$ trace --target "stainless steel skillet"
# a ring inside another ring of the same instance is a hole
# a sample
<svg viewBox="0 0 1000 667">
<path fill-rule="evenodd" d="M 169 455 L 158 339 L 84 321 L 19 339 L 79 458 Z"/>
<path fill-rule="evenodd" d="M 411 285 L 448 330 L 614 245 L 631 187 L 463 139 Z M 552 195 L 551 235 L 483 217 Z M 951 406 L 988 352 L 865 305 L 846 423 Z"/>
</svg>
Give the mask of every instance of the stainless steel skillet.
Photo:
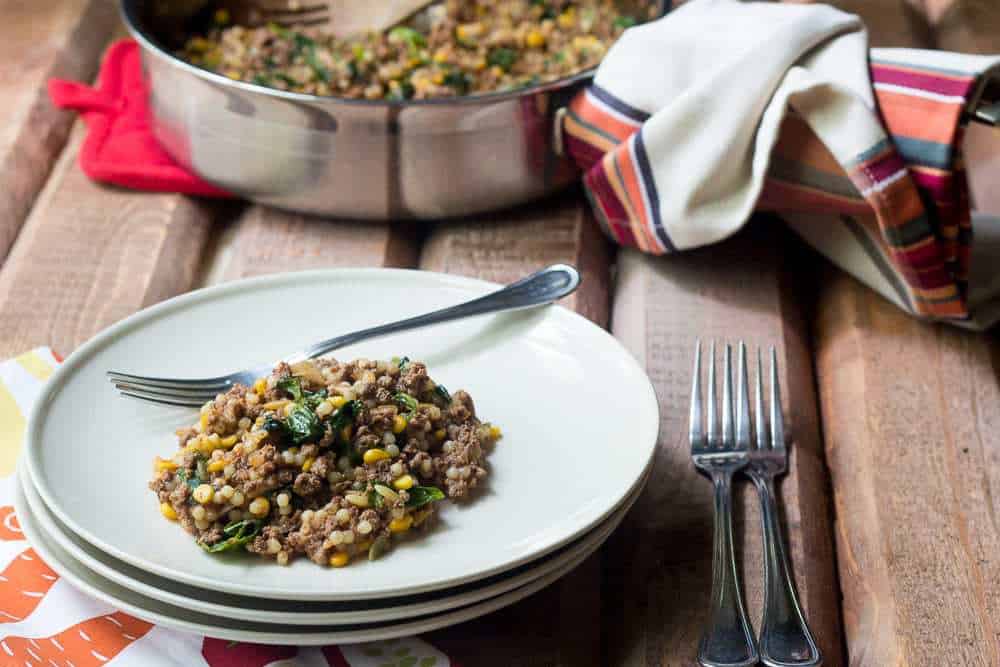
<svg viewBox="0 0 1000 667">
<path fill-rule="evenodd" d="M 490 95 L 400 102 L 359 100 L 292 93 L 232 80 L 191 65 L 173 55 L 168 27 L 152 18 L 155 0 L 120 0 L 125 24 L 142 49 L 143 61 L 150 88 L 154 130 L 159 141 L 174 158 L 218 186 L 249 199 L 269 205 L 312 214 L 374 220 L 453 217 L 502 208 L 538 198 L 567 185 L 578 177 L 575 169 L 552 149 L 555 113 L 592 79 L 592 70 L 546 84 Z M 663 14 L 670 2 L 659 0 L 658 9 Z"/>
</svg>

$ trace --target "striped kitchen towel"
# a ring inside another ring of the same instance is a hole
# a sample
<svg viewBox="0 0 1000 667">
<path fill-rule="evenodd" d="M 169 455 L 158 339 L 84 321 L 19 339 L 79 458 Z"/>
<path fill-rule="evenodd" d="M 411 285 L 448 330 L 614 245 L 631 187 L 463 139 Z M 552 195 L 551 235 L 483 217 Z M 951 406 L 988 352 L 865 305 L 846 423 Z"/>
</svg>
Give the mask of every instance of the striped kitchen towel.
<svg viewBox="0 0 1000 667">
<path fill-rule="evenodd" d="M 975 256 L 967 181 L 960 148 L 966 120 L 1000 66 L 1000 58 L 908 49 L 870 49 L 861 19 L 828 6 L 718 0 L 691 0 L 659 21 L 630 29 L 610 50 L 597 72 L 593 86 L 575 98 L 563 118 L 564 149 L 585 170 L 584 185 L 598 219 L 613 240 L 651 253 L 664 254 L 717 242 L 739 231 L 756 208 L 777 211 L 822 253 L 916 316 L 984 327 L 996 320 L 976 303 L 990 296 L 969 287 L 970 268 Z"/>
<path fill-rule="evenodd" d="M 21 533 L 12 506 L 17 481 L 13 473 L 25 430 L 25 418 L 43 383 L 60 361 L 48 348 L 41 348 L 0 364 L 0 667 L 251 667 L 455 667 L 449 657 L 419 637 L 349 646 L 297 647 L 236 643 L 178 632 L 155 625 L 123 613 L 74 589 L 37 557 Z"/>
</svg>

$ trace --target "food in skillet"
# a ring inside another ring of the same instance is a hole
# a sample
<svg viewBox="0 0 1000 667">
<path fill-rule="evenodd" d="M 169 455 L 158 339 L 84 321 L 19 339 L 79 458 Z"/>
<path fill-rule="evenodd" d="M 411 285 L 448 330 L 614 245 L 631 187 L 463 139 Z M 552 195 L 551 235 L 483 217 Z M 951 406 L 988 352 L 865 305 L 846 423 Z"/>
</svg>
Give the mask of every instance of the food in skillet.
<svg viewBox="0 0 1000 667">
<path fill-rule="evenodd" d="M 620 13 L 612 0 L 447 0 L 429 13 L 430 28 L 424 31 L 401 25 L 383 34 L 374 33 L 350 39 L 337 39 L 317 28 L 296 30 L 273 24 L 255 29 L 225 25 L 229 17 L 223 12 L 217 14 L 218 27 L 205 36 L 191 37 L 179 55 L 190 62 L 232 78 L 288 91 L 353 98 L 401 100 L 435 98 L 509 90 L 567 77 L 597 65 L 609 47 L 638 18 Z"/>
<path fill-rule="evenodd" d="M 197 424 L 177 431 L 180 449 L 171 459 L 155 459 L 155 477 L 150 483 L 165 518 L 177 521 L 211 554 L 245 549 L 285 564 L 302 554 L 318 564 L 342 567 L 357 557 L 378 558 L 398 536 L 429 524 L 438 500 L 464 498 L 488 475 L 484 465 L 487 450 L 500 438 L 500 429 L 477 419 L 471 397 L 462 390 L 452 394 L 431 379 L 424 364 L 403 358 L 387 362 L 359 359 L 346 364 L 329 359 L 278 365 L 269 377 L 260 379 L 251 387 L 236 386 L 203 407 Z"/>
</svg>

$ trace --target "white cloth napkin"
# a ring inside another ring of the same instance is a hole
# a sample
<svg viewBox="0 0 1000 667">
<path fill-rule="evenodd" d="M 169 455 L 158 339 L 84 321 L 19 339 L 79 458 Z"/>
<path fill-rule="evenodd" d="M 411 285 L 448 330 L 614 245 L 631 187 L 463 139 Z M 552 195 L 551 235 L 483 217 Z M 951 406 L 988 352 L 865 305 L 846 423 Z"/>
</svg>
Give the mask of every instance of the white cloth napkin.
<svg viewBox="0 0 1000 667">
<path fill-rule="evenodd" d="M 967 200 L 956 205 L 966 185 L 959 146 L 966 111 L 976 105 L 988 79 L 995 75 L 1000 58 L 918 50 L 869 50 L 865 28 L 859 18 L 825 5 L 707 0 L 692 0 L 659 20 L 629 29 L 609 51 L 596 74 L 594 85 L 571 103 L 563 123 L 565 149 L 586 169 L 584 183 L 599 219 L 614 240 L 660 255 L 721 241 L 740 230 L 755 209 L 779 210 L 820 251 L 914 315 L 966 324 L 987 324 L 983 319 L 971 320 L 967 286 L 971 237 Z M 923 120 L 938 134 L 924 136 Z"/>
</svg>

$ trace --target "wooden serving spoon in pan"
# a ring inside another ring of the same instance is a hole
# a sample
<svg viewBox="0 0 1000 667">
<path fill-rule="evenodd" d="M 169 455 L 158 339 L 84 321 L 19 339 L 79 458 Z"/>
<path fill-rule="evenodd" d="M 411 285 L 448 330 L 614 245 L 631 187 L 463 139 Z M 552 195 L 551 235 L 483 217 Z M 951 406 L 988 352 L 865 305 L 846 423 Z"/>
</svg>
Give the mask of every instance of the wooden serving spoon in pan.
<svg viewBox="0 0 1000 667">
<path fill-rule="evenodd" d="M 226 12 L 230 23 L 251 27 L 255 27 L 273 22 L 288 26 L 325 26 L 331 33 L 342 37 L 371 31 L 381 32 L 405 21 L 437 0 L 215 0 L 162 0 L 154 7 L 158 17 L 167 20 L 183 20 L 194 16 L 211 5 L 218 11 Z"/>
</svg>

